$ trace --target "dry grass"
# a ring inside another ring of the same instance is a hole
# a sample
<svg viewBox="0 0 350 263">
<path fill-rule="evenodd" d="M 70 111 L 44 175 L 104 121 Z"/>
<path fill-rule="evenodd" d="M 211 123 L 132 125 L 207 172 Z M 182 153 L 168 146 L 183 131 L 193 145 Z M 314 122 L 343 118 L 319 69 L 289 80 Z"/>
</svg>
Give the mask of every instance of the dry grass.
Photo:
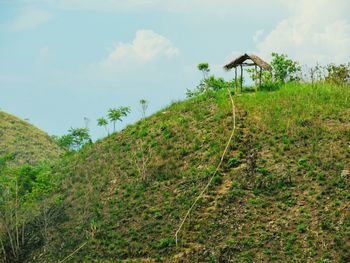
<svg viewBox="0 0 350 263">
<path fill-rule="evenodd" d="M 14 164 L 21 164 L 28 163 L 33 164 L 39 161 L 46 160 L 57 160 L 61 151 L 59 148 L 47 134 L 30 124 L 14 116 L 0 111 L 0 155 L 11 153 L 15 154 Z"/>
</svg>

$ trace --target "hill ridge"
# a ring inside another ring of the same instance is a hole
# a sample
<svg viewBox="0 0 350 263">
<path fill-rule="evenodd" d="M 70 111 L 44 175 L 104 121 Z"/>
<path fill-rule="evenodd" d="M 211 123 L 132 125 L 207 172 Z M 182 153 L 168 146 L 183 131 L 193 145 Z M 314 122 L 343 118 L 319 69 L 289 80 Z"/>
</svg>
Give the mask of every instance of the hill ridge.
<svg viewBox="0 0 350 263">
<path fill-rule="evenodd" d="M 62 151 L 50 137 L 43 131 L 31 124 L 15 116 L 2 111 L 0 111 L 0 155 L 9 154 L 14 154 L 15 156 L 13 163 L 18 164 L 22 164 L 26 163 L 33 164 L 45 160 L 57 160 Z"/>
<path fill-rule="evenodd" d="M 237 128 L 222 167 L 214 177 L 205 195 L 200 199 L 180 232 L 178 249 L 174 236 L 177 227 L 195 199 L 211 178 L 231 131 L 232 125 L 231 107 L 225 91 L 208 92 L 195 98 L 175 103 L 165 110 L 157 113 L 72 155 L 65 157 L 54 169 L 53 176 L 60 183 L 60 217 L 50 227 L 50 239 L 31 256 L 41 263 L 64 258 L 87 241 L 85 246 L 70 258 L 70 262 L 218 262 L 281 262 L 290 261 L 347 262 L 350 257 L 350 179 L 341 176 L 342 172 L 350 168 L 350 131 L 349 127 L 350 91 L 346 86 L 295 84 L 291 83 L 274 92 L 259 92 L 254 95 L 244 94 L 234 98 L 237 111 Z M 145 165 L 143 172 L 137 165 Z"/>
</svg>

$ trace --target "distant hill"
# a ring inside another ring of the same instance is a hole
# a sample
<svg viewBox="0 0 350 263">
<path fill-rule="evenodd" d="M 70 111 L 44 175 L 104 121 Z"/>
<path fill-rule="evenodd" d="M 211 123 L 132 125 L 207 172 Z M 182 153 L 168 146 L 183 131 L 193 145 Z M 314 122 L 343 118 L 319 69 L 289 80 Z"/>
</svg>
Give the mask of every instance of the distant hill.
<svg viewBox="0 0 350 263">
<path fill-rule="evenodd" d="M 230 101 L 225 90 L 211 92 L 177 103 L 117 133 L 97 142 L 66 158 L 55 169 L 52 177 L 60 179 L 61 208 L 58 219 L 50 224 L 48 242 L 38 250 L 32 252 L 31 262 L 55 262 L 64 258 L 66 262 L 350 262 L 350 124 L 350 87 L 329 85 L 289 84 L 276 91 L 251 93 L 234 96 L 236 108 L 236 131 L 222 166 L 208 190 L 194 208 L 179 235 L 179 247 L 176 249 L 174 234 L 190 206 L 208 181 L 220 159 L 233 125 Z"/>
<path fill-rule="evenodd" d="M 0 155 L 11 153 L 15 154 L 15 159 L 12 163 L 18 164 L 22 164 L 26 163 L 33 164 L 39 161 L 46 160 L 52 160 L 57 159 L 61 151 L 55 143 L 47 134 L 31 124 L 17 117 L 4 112 L 0 111 Z"/>
</svg>

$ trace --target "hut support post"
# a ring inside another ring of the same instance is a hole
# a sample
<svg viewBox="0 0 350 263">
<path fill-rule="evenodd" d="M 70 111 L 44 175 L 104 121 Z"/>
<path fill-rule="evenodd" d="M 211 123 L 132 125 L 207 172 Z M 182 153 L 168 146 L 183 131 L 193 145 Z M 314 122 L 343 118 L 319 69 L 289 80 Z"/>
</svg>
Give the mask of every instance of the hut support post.
<svg viewBox="0 0 350 263">
<path fill-rule="evenodd" d="M 235 91 L 236 93 L 238 89 L 237 84 L 237 67 L 235 67 L 235 80 L 234 85 Z"/>
<path fill-rule="evenodd" d="M 262 80 L 262 67 L 258 67 L 260 68 L 259 77 L 259 90 L 261 88 Z"/>
<path fill-rule="evenodd" d="M 258 72 L 257 68 L 257 64 L 254 64 L 255 68 L 254 76 L 255 74 L 254 78 L 256 79 L 254 80 L 255 86 L 255 90 L 257 93 L 257 90 L 258 86 L 257 88 L 258 83 L 257 76 Z"/>
<path fill-rule="evenodd" d="M 240 86 L 241 84 L 241 91 L 242 93 L 243 85 L 243 67 L 244 66 L 240 65 L 241 71 Z"/>
</svg>

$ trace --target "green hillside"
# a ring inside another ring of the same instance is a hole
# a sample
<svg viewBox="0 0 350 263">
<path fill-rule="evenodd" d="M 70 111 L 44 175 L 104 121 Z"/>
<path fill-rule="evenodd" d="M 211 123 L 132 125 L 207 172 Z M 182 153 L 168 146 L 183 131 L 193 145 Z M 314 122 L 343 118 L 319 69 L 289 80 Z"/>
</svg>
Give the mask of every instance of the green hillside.
<svg viewBox="0 0 350 263">
<path fill-rule="evenodd" d="M 0 156 L 6 154 L 11 153 L 15 154 L 15 158 L 14 163 L 19 164 L 29 163 L 32 164 L 42 160 L 52 160 L 57 159 L 61 151 L 57 145 L 52 140 L 47 134 L 30 124 L 14 116 L 1 111 L 0 112 Z"/>
<path fill-rule="evenodd" d="M 236 130 L 222 166 L 209 188 L 194 208 L 179 235 L 179 244 L 176 248 L 174 235 L 182 219 L 197 196 L 207 183 L 219 161 L 233 126 L 230 100 L 226 91 L 208 92 L 203 95 L 174 104 L 156 114 L 104 139 L 84 148 L 80 152 L 66 157 L 55 168 L 53 175 L 60 184 L 60 202 L 54 204 L 58 212 L 49 226 L 45 240 L 36 244 L 29 257 L 34 262 L 92 262 L 350 262 L 350 256 L 350 127 L 350 90 L 348 86 L 297 84 L 289 84 L 276 91 L 234 95 L 236 110 Z"/>
</svg>

